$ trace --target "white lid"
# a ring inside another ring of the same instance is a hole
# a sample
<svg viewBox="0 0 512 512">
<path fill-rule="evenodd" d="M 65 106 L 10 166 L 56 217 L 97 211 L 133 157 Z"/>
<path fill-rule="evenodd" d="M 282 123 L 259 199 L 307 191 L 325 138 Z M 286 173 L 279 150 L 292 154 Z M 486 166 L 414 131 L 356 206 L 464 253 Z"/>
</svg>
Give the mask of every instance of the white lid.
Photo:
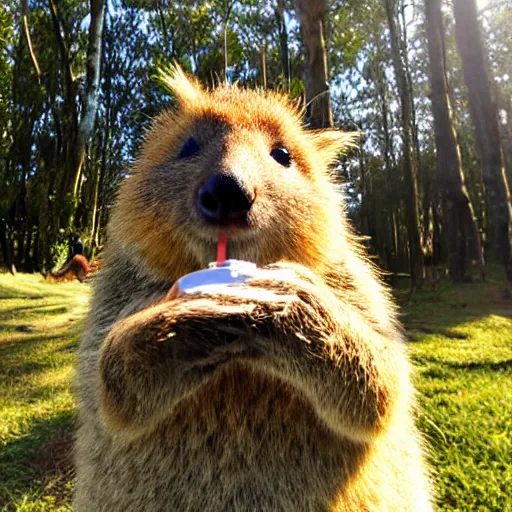
<svg viewBox="0 0 512 512">
<path fill-rule="evenodd" d="M 243 282 L 250 278 L 265 275 L 267 278 L 284 280 L 293 278 L 295 272 L 286 270 L 266 271 L 257 268 L 255 263 L 239 260 L 227 260 L 218 266 L 216 263 L 210 263 L 209 268 L 191 273 L 184 276 L 178 280 L 178 284 L 179 290 L 183 293 L 191 294 L 196 293 L 207 293 L 214 294 L 219 293 L 219 287 Z"/>
<path fill-rule="evenodd" d="M 184 276 L 178 280 L 178 285 L 181 292 L 188 293 L 205 293 L 207 288 L 215 287 L 219 285 L 228 285 L 242 282 L 251 277 L 255 276 L 257 272 L 256 264 L 250 262 L 238 260 L 227 260 L 218 266 L 216 263 L 210 263 L 208 269 L 203 270 L 191 273 Z"/>
</svg>

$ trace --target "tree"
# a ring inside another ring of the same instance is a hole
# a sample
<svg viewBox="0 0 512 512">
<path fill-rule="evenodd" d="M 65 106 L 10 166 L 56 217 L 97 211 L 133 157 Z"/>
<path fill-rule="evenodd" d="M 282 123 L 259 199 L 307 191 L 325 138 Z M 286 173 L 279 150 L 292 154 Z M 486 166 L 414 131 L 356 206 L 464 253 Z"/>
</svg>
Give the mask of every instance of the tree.
<svg viewBox="0 0 512 512">
<path fill-rule="evenodd" d="M 416 286 L 420 280 L 422 255 L 436 262 L 443 249 L 442 238 L 459 241 L 463 223 L 456 226 L 457 238 L 448 235 L 448 220 L 454 219 L 434 189 L 437 182 L 434 120 L 430 100 L 428 45 L 422 0 L 345 0 L 341 2 L 294 0 L 239 0 L 171 2 L 167 0 L 111 0 L 105 13 L 105 29 L 100 21 L 105 0 L 43 0 L 34 2 L 5 0 L 0 10 L 0 217 L 7 221 L 4 240 L 19 270 L 41 269 L 57 262 L 71 229 L 79 233 L 89 249 L 102 246 L 111 205 L 120 182 L 130 173 L 130 164 L 137 153 L 147 127 L 158 112 L 174 100 L 153 80 L 158 68 L 173 59 L 211 86 L 224 76 L 227 54 L 229 80 L 245 87 L 261 86 L 289 93 L 294 99 L 307 97 L 310 126 L 331 126 L 331 113 L 337 127 L 364 132 L 360 158 L 348 156 L 333 169 L 347 198 L 347 209 L 359 232 L 369 236 L 368 247 L 384 267 L 396 274 L 411 270 Z M 458 134 L 465 183 L 484 236 L 494 225 L 488 219 L 484 190 L 459 55 L 456 49 L 453 17 L 448 12 L 444 19 L 447 86 L 451 93 L 452 122 Z M 509 7 L 496 5 L 482 13 L 493 82 L 492 92 L 499 101 L 503 146 L 511 145 L 512 52 L 509 40 L 512 12 Z M 443 167 L 442 180 L 452 176 Z M 468 243 L 465 259 L 471 257 Z"/>
<path fill-rule="evenodd" d="M 445 232 L 444 238 L 449 248 L 448 255 L 450 276 L 455 281 L 467 280 L 471 274 L 471 259 L 481 259 L 480 237 L 475 221 L 473 207 L 465 184 L 456 132 L 453 125 L 452 112 L 447 86 L 444 50 L 444 32 L 441 8 L 441 0 L 425 0 L 430 72 L 431 96 L 437 155 L 437 187 L 443 198 L 443 221 Z"/>
<path fill-rule="evenodd" d="M 68 208 L 64 208 L 61 223 L 61 227 L 67 228 L 72 220 L 77 199 L 80 179 L 85 157 L 86 147 L 92 133 L 98 107 L 98 91 L 100 79 L 100 75 L 102 48 L 102 36 L 104 28 L 105 6 L 105 0 L 90 0 L 90 21 L 86 67 L 86 85 L 83 97 L 83 112 L 77 127 L 76 141 L 70 156 L 68 175 L 64 180 L 65 185 L 64 190 Z"/>
<path fill-rule="evenodd" d="M 403 160 L 405 189 L 406 219 L 409 243 L 410 265 L 412 288 L 417 288 L 421 283 L 422 275 L 423 257 L 421 245 L 419 225 L 418 182 L 418 172 L 415 159 L 412 153 L 413 149 L 412 138 L 412 110 L 411 89 L 408 83 L 403 59 L 407 57 L 402 55 L 397 22 L 397 6 L 395 0 L 384 0 L 391 42 L 391 52 L 397 85 L 400 97 L 401 117 L 401 132 L 403 148 Z"/>
<path fill-rule="evenodd" d="M 288 35 L 284 12 L 284 0 L 277 0 L 277 4 L 275 8 L 275 16 L 278 29 L 279 45 L 279 53 L 284 81 L 285 81 L 287 90 L 290 91 L 290 71 L 288 41 Z"/>
<path fill-rule="evenodd" d="M 512 281 L 512 203 L 506 175 L 504 157 L 501 142 L 496 109 L 492 97 L 485 51 L 480 27 L 478 22 L 476 0 L 454 0 L 454 10 L 456 25 L 456 37 L 458 49 L 463 63 L 464 79 L 468 90 L 470 111 L 475 131 L 478 153 L 487 195 L 488 205 L 494 212 L 496 228 L 496 242 L 500 257 L 505 267 L 507 278 Z"/>
<path fill-rule="evenodd" d="M 333 127 L 333 121 L 330 98 L 328 69 L 323 26 L 325 16 L 327 12 L 327 0 L 312 1 L 308 0 L 295 0 L 295 7 L 303 35 L 306 57 L 304 79 L 308 109 L 308 119 L 312 128 Z"/>
</svg>

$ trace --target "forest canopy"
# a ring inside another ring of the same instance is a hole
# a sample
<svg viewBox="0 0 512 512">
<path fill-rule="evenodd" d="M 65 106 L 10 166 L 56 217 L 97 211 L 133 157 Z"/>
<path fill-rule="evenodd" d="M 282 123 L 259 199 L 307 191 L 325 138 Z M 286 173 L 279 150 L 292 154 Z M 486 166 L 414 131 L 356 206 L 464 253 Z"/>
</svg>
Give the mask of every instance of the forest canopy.
<svg viewBox="0 0 512 512">
<path fill-rule="evenodd" d="M 91 258 L 104 245 L 106 225 L 118 185 L 127 175 L 152 118 L 174 102 L 157 80 L 158 70 L 175 61 L 210 87 L 216 80 L 283 91 L 307 105 L 305 123 L 314 128 L 330 126 L 361 133 L 360 149 L 341 156 L 335 170 L 346 198 L 348 212 L 378 263 L 394 275 L 407 274 L 415 287 L 423 280 L 425 267 L 445 267 L 455 281 L 471 279 L 476 268 L 484 276 L 484 260 L 498 259 L 512 280 L 512 212 L 509 185 L 512 175 L 512 6 L 508 0 L 293 0 L 149 1 L 5 0 L 0 7 L 0 233 L 3 264 L 27 271 L 46 271 L 62 263 L 70 235 L 79 233 Z"/>
</svg>

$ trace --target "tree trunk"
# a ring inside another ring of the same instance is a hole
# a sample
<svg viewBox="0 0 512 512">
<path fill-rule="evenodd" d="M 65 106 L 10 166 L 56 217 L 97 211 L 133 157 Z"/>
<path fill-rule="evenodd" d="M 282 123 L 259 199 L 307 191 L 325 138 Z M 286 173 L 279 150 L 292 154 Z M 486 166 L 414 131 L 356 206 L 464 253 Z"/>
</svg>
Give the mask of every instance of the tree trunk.
<svg viewBox="0 0 512 512">
<path fill-rule="evenodd" d="M 295 0 L 295 6 L 304 40 L 306 57 L 306 66 L 304 80 L 306 93 L 307 111 L 308 120 L 312 128 L 324 128 L 333 126 L 333 121 L 328 80 L 327 58 L 323 30 L 323 24 L 327 11 L 327 5 L 326 0 Z"/>
<path fill-rule="evenodd" d="M 102 172 L 104 166 L 102 162 L 99 168 L 93 169 L 94 177 L 92 181 L 91 200 L 91 207 L 88 213 L 88 219 L 87 226 L 90 235 L 88 240 L 90 240 L 89 245 L 92 253 L 95 248 L 96 224 L 98 216 L 99 200 L 99 189 L 101 180 L 101 176 Z"/>
<path fill-rule="evenodd" d="M 34 244 L 34 239 L 35 231 L 33 226 L 29 223 L 28 225 L 27 234 L 23 251 L 23 260 L 24 268 L 23 266 L 25 272 L 33 272 L 34 268 L 32 264 L 32 260 L 31 256 Z"/>
<path fill-rule="evenodd" d="M 263 45 L 261 51 L 261 58 L 262 78 L 262 83 L 263 89 L 267 89 L 267 74 L 266 53 L 266 49 L 265 45 Z"/>
<path fill-rule="evenodd" d="M 105 5 L 105 0 L 91 0 L 91 19 L 89 31 L 89 42 L 87 58 L 87 68 L 86 95 L 84 105 L 84 113 L 80 121 L 78 129 L 78 140 L 75 152 L 75 161 L 78 167 L 73 170 L 74 174 L 74 195 L 76 195 L 81 171 L 85 155 L 85 147 L 91 136 L 94 127 L 94 123 L 98 106 L 98 93 L 100 78 L 102 47 L 102 36 L 104 27 Z"/>
<path fill-rule="evenodd" d="M 450 277 L 457 282 L 471 279 L 471 259 L 481 260 L 481 242 L 475 219 L 474 210 L 465 183 L 456 133 L 453 124 L 451 104 L 447 86 L 445 61 L 444 32 L 441 8 L 441 0 L 425 0 L 429 57 L 432 107 L 437 155 L 437 185 L 443 199 L 443 222 L 449 247 L 448 254 Z"/>
<path fill-rule="evenodd" d="M 41 72 L 35 51 L 33 45 L 30 33 L 29 25 L 28 20 L 28 0 L 21 0 L 21 6 L 22 14 L 24 29 L 24 33 L 26 38 L 28 50 L 30 56 L 34 67 L 39 84 L 41 83 Z"/>
<path fill-rule="evenodd" d="M 74 202 L 70 192 L 70 180 L 71 156 L 76 143 L 78 124 L 78 110 L 76 102 L 77 85 L 72 72 L 71 57 L 67 42 L 66 29 L 57 0 L 48 0 L 52 21 L 54 34 L 59 56 L 60 65 L 59 74 L 62 80 L 63 100 L 61 108 L 52 108 L 54 117 L 57 142 L 57 158 L 54 166 L 55 172 L 51 180 L 57 196 L 50 204 L 51 211 L 49 212 L 50 222 L 49 226 L 50 230 L 47 235 L 42 236 L 42 243 L 46 253 L 43 259 L 43 266 L 49 265 L 49 269 L 54 265 L 50 260 L 51 246 L 59 237 L 60 228 L 67 228 L 68 220 L 72 215 Z"/>
<path fill-rule="evenodd" d="M 507 180 L 509 184 L 512 182 L 512 96 L 508 95 L 505 97 L 501 88 L 495 82 L 493 89 L 494 95 L 496 99 L 496 107 L 498 112 L 502 111 L 506 114 L 507 124 L 501 124 L 500 129 L 502 144 L 505 157 L 506 172 Z"/>
<path fill-rule="evenodd" d="M 507 278 L 512 281 L 512 203 L 505 170 L 504 158 L 501 143 L 496 109 L 492 97 L 484 47 L 481 31 L 477 17 L 476 0 L 454 0 L 454 10 L 456 25 L 456 37 L 458 49 L 463 63 L 464 79 L 468 90 L 470 111 L 474 126 L 479 157 L 489 206 L 493 208 L 494 212 L 496 229 L 496 240 L 500 257 L 505 267 Z"/>
<path fill-rule="evenodd" d="M 228 81 L 228 68 L 229 64 L 228 59 L 228 44 L 227 39 L 229 23 L 230 16 L 235 2 L 230 2 L 227 4 L 224 19 L 223 42 L 224 40 L 224 77 L 227 84 Z"/>
<path fill-rule="evenodd" d="M 405 12 L 406 6 L 406 1 L 401 0 L 399 6 L 402 31 L 401 36 L 399 39 L 407 86 L 409 91 L 411 114 L 411 127 L 413 150 L 413 154 L 416 160 L 416 164 L 418 171 L 421 177 L 421 152 L 419 142 L 419 130 L 417 120 L 416 110 L 414 102 L 414 95 L 413 82 L 411 74 L 411 68 L 409 64 L 408 56 L 409 50 L 407 32 L 407 22 Z"/>
<path fill-rule="evenodd" d="M 278 0 L 275 12 L 278 27 L 279 39 L 279 52 L 282 72 L 287 86 L 287 90 L 290 91 L 290 70 L 288 48 L 288 36 L 284 13 L 284 0 Z"/>
<path fill-rule="evenodd" d="M 32 250 L 30 262 L 31 267 L 34 272 L 40 271 L 39 259 L 39 255 L 38 251 L 39 247 L 39 239 L 40 233 L 39 228 L 37 225 L 34 233 L 34 237 L 32 246 Z"/>
<path fill-rule="evenodd" d="M 379 60 L 376 64 L 376 69 L 373 78 L 376 84 L 377 102 L 379 110 L 380 121 L 379 126 L 382 138 L 382 151 L 384 158 L 385 170 L 387 181 L 387 185 L 389 192 L 387 206 L 389 212 L 387 224 L 389 235 L 385 251 L 387 265 L 387 269 L 395 273 L 398 272 L 397 262 L 398 246 L 397 248 L 398 238 L 395 228 L 394 219 L 395 218 L 392 191 L 396 188 L 398 180 L 394 162 L 394 156 L 389 123 L 390 110 L 388 105 L 389 99 L 389 92 L 385 72 L 381 62 Z"/>
<path fill-rule="evenodd" d="M 2 257 L 5 267 L 10 271 L 12 275 L 16 275 L 16 267 L 14 261 L 13 254 L 12 245 L 9 234 L 9 230 L 5 219 L 0 218 L 0 244 L 2 252 Z"/>
<path fill-rule="evenodd" d="M 423 260 L 420 237 L 418 192 L 418 172 L 415 159 L 412 154 L 412 137 L 411 133 L 412 121 L 412 115 L 410 90 L 408 86 L 404 64 L 401 56 L 399 35 L 397 25 L 397 16 L 395 0 L 384 0 L 391 41 L 391 51 L 401 106 L 401 123 L 403 150 L 403 161 L 404 179 L 406 190 L 405 196 L 406 220 L 409 243 L 409 254 L 412 289 L 417 288 L 421 283 Z"/>
<path fill-rule="evenodd" d="M 85 156 L 86 146 L 92 134 L 98 105 L 98 94 L 100 78 L 102 47 L 102 37 L 104 28 L 105 10 L 105 0 L 90 0 L 91 18 L 89 32 L 89 38 L 86 69 L 86 86 L 83 113 L 78 126 L 76 143 L 71 159 L 70 178 L 65 182 L 73 188 L 67 190 L 68 198 L 72 201 L 65 209 L 62 227 L 70 226 L 73 216 L 73 206 L 76 201 Z"/>
<path fill-rule="evenodd" d="M 169 37 L 166 20 L 165 19 L 164 9 L 162 5 L 162 1 L 157 1 L 157 9 L 159 17 L 164 48 L 167 54 L 168 55 L 172 54 L 169 43 Z"/>
</svg>

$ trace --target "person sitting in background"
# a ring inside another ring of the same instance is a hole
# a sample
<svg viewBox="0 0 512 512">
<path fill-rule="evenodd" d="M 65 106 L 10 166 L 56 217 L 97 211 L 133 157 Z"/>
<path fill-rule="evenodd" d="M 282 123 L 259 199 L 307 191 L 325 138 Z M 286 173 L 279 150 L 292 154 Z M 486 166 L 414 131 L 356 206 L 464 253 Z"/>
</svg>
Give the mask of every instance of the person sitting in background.
<svg viewBox="0 0 512 512">
<path fill-rule="evenodd" d="M 84 251 L 84 245 L 80 238 L 78 234 L 74 234 L 71 239 L 67 258 L 66 263 L 70 262 L 73 258 L 74 256 L 79 255 L 83 255 Z"/>
</svg>

